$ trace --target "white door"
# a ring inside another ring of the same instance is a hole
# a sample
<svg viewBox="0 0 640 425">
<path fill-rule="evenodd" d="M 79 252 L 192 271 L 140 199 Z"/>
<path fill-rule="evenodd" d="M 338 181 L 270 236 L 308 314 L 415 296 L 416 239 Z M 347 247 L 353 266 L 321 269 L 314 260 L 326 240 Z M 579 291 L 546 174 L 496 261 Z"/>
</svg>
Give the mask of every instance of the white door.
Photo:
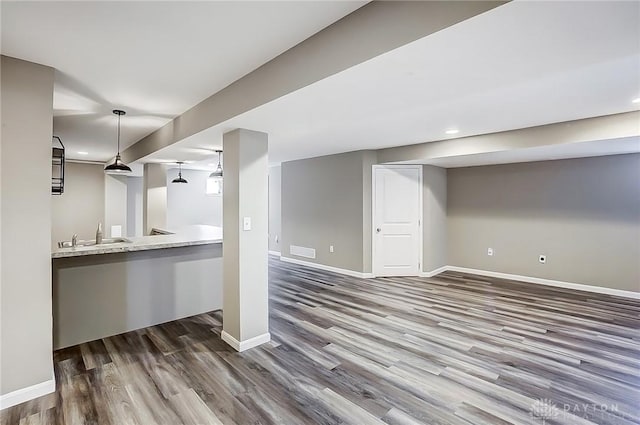
<svg viewBox="0 0 640 425">
<path fill-rule="evenodd" d="M 373 271 L 376 276 L 415 276 L 419 274 L 422 238 L 421 233 L 422 199 L 422 166 L 374 166 L 373 229 Z"/>
</svg>

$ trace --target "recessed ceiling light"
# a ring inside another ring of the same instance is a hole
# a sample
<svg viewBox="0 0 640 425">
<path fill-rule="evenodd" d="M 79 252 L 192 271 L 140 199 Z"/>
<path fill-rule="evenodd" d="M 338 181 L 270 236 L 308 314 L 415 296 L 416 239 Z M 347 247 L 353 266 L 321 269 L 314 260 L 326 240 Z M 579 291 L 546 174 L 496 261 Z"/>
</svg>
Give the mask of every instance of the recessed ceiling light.
<svg viewBox="0 0 640 425">
<path fill-rule="evenodd" d="M 450 129 L 445 131 L 446 134 L 451 135 L 459 133 L 459 130 L 457 129 Z"/>
<path fill-rule="evenodd" d="M 78 151 L 77 154 L 82 155 L 88 155 L 89 153 L 85 151 Z"/>
<path fill-rule="evenodd" d="M 634 99 L 633 98 L 632 103 L 640 103 L 640 97 Z"/>
</svg>

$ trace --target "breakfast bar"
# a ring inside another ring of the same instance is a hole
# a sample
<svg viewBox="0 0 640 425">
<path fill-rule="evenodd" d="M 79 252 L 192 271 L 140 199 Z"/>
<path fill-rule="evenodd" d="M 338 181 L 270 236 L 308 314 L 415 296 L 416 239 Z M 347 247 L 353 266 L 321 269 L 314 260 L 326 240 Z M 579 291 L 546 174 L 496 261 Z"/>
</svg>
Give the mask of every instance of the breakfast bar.
<svg viewBox="0 0 640 425">
<path fill-rule="evenodd" d="M 58 349 L 149 326 L 222 308 L 222 228 L 213 226 L 190 226 L 174 230 L 158 229 L 157 235 L 127 238 L 127 242 L 59 248 L 52 251 L 54 335 L 54 348 Z"/>
</svg>

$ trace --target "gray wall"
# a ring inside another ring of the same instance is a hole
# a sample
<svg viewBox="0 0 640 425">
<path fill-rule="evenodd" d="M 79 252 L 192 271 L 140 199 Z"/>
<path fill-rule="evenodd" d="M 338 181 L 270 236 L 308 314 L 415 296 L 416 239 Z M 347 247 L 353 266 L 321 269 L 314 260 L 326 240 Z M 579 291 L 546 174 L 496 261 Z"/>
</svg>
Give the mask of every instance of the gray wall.
<svg viewBox="0 0 640 425">
<path fill-rule="evenodd" d="M 427 165 L 423 167 L 424 203 L 423 240 L 423 270 L 428 272 L 449 265 L 636 291 L 640 291 L 640 154 L 453 169 L 445 169 Z M 341 154 L 283 163 L 281 184 L 282 256 L 360 272 L 370 272 L 371 224 L 371 165 L 376 159 L 368 151 Z M 316 259 L 294 256 L 289 253 L 290 244 L 316 249 Z M 547 264 L 538 263 L 538 254 L 547 254 Z M 487 256 L 488 247 L 494 248 L 494 257 Z M 334 245 L 335 253 L 329 253 L 329 245 Z"/>
<path fill-rule="evenodd" d="M 182 175 L 189 182 L 186 184 L 174 184 L 170 182 L 177 177 L 178 169 L 168 169 L 167 176 L 167 228 L 172 229 L 187 225 L 204 224 L 222 227 L 222 195 L 210 195 L 206 194 L 206 182 L 210 174 L 208 171 L 188 170 L 183 170 Z"/>
<path fill-rule="evenodd" d="M 426 272 L 432 271 L 447 265 L 447 170 L 439 167 L 425 165 L 423 168 L 423 259 L 422 270 Z"/>
<path fill-rule="evenodd" d="M 68 162 L 66 166 L 65 191 L 62 196 L 52 196 L 52 246 L 56 245 L 59 240 L 70 240 L 74 233 L 78 234 L 79 239 L 94 239 L 98 223 L 103 223 L 103 234 L 105 238 L 111 236 L 111 225 L 121 225 L 122 236 L 142 236 L 142 177 L 133 177 L 105 175 L 102 164 Z"/>
<path fill-rule="evenodd" d="M 222 244 L 207 245 L 125 253 L 54 259 L 53 264 L 54 334 L 54 347 L 57 349 L 173 320 L 222 308 Z"/>
<path fill-rule="evenodd" d="M 640 291 L 640 154 L 613 156 L 454 169 L 448 170 L 448 258 L 451 265 L 634 291 Z M 547 254 L 547 264 L 538 263 L 538 254 Z M 487 247 L 492 247 L 495 252 L 493 257 L 487 256 Z"/>
<path fill-rule="evenodd" d="M 375 154 L 369 150 L 340 154 L 282 163 L 282 188 L 281 201 L 282 223 L 282 256 L 359 272 L 370 271 L 370 255 L 366 260 L 364 246 L 368 243 L 370 251 L 371 165 L 375 160 Z M 294 256 L 290 254 L 290 245 L 312 248 L 316 249 L 316 259 Z M 334 245 L 334 253 L 329 252 L 329 245 Z M 368 205 L 368 213 L 364 207 Z"/>
<path fill-rule="evenodd" d="M 58 241 L 71 240 L 73 233 L 78 234 L 79 239 L 94 239 L 98 221 L 104 223 L 105 211 L 105 174 L 102 165 L 98 164 L 67 162 L 65 173 L 65 189 L 63 195 L 51 197 L 52 207 L 52 246 L 56 245 Z"/>
<path fill-rule="evenodd" d="M 52 343 L 51 274 L 51 167 L 52 119 L 54 69 L 3 56 L 1 60 L 1 115 L 0 212 L 1 231 L 0 272 L 0 395 L 52 380 L 53 376 Z"/>
<path fill-rule="evenodd" d="M 281 252 L 281 239 L 282 235 L 281 228 L 281 166 L 269 167 L 269 251 Z"/>
</svg>

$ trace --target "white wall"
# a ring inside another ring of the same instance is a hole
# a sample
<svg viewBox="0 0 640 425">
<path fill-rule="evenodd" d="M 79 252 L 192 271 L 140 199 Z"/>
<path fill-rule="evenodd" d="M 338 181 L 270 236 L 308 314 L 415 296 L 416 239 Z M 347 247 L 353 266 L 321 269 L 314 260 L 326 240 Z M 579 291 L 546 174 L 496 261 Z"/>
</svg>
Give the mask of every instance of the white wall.
<svg viewBox="0 0 640 425">
<path fill-rule="evenodd" d="M 127 184 L 127 235 L 132 237 L 143 236 L 144 231 L 143 226 L 143 177 L 128 177 Z"/>
<path fill-rule="evenodd" d="M 105 220 L 103 230 L 103 235 L 105 238 L 117 236 L 125 236 L 127 231 L 128 200 L 127 191 L 127 185 L 128 177 L 124 176 L 109 175 L 105 175 Z"/>
<path fill-rule="evenodd" d="M 167 184 L 166 177 L 167 173 L 165 165 L 161 164 L 148 163 L 144 165 L 143 188 L 143 231 L 145 235 L 149 235 L 153 228 L 167 229 Z"/>
<path fill-rule="evenodd" d="M 27 398 L 53 391 L 51 264 L 51 153 L 53 126 L 53 94 L 54 72 L 52 68 L 1 55 L 1 146 L 2 154 L 0 166 L 1 182 L 0 192 L 1 206 L 0 306 L 0 397 L 2 407 L 11 400 L 5 396 L 18 390 L 39 388 L 39 392 L 27 391 Z"/>
<path fill-rule="evenodd" d="M 210 174 L 208 171 L 190 170 L 182 170 L 182 176 L 189 182 L 185 184 L 170 183 L 178 174 L 178 168 L 173 168 L 168 170 L 166 178 L 167 180 L 167 228 L 174 229 L 187 225 L 202 224 L 218 226 L 222 227 L 222 195 L 206 195 L 206 182 Z"/>
</svg>

